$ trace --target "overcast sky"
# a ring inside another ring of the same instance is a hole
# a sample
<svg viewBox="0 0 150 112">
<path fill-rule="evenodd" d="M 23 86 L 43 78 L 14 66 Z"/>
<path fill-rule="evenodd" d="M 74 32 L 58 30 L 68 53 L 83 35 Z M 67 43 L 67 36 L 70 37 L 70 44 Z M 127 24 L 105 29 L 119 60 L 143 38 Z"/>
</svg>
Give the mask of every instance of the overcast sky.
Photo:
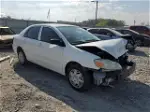
<svg viewBox="0 0 150 112">
<path fill-rule="evenodd" d="M 26 0 L 18 0 L 16 1 L 12 0 L 6 1 L 8 0 L 0 0 L 0 11 L 1 15 L 8 15 L 14 17 L 14 18 L 25 19 L 41 20 L 48 21 L 47 15 L 48 13 L 49 8 L 50 10 L 50 18 L 48 18 L 52 21 L 62 20 L 67 21 L 77 21 L 77 22 L 89 19 L 94 19 L 95 17 L 95 4 L 94 2 L 90 2 L 90 0 L 52 0 L 46 1 L 48 0 L 43 0 L 39 1 L 35 0 L 30 1 Z M 120 20 L 124 20 L 128 25 L 132 25 L 135 18 L 137 24 L 141 24 L 142 22 L 147 23 L 150 21 L 150 1 L 148 0 L 99 0 L 99 1 L 98 18 L 108 18 Z"/>
</svg>

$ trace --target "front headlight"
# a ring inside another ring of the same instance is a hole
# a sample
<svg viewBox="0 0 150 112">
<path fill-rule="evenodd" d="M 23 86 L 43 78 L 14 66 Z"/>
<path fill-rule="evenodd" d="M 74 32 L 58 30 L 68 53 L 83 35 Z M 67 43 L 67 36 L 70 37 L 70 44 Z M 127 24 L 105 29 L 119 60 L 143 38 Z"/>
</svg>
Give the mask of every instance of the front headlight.
<svg viewBox="0 0 150 112">
<path fill-rule="evenodd" d="M 116 62 L 110 60 L 104 59 L 98 59 L 94 60 L 95 65 L 100 68 L 102 68 L 108 70 L 121 70 L 122 68 L 120 64 Z"/>
</svg>

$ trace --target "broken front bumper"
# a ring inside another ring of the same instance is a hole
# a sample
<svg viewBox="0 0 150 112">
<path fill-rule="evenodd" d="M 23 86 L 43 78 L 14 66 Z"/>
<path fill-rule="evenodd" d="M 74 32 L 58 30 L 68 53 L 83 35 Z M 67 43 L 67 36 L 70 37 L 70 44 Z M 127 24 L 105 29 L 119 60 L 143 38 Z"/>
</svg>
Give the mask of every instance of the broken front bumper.
<svg viewBox="0 0 150 112">
<path fill-rule="evenodd" d="M 125 78 L 132 74 L 135 70 L 136 65 L 133 61 L 131 64 L 130 62 L 130 65 L 123 67 L 123 69 L 122 70 L 118 70 L 114 71 L 105 72 L 101 70 L 95 71 L 93 71 L 93 75 L 94 83 L 97 85 L 108 85 L 113 82 L 119 80 L 123 78 Z"/>
<path fill-rule="evenodd" d="M 133 64 L 130 66 L 123 67 L 123 68 L 120 75 L 124 78 L 128 77 L 130 75 L 134 72 L 136 67 L 136 63 L 134 61 Z"/>
</svg>

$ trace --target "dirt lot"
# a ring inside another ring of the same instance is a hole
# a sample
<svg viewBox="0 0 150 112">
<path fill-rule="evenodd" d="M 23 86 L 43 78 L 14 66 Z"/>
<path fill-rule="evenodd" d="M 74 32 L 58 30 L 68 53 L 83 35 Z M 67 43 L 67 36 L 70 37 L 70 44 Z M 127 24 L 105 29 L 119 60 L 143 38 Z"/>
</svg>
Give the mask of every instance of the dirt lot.
<svg viewBox="0 0 150 112">
<path fill-rule="evenodd" d="M 0 94 L 0 105 L 1 109 L 0 111 L 5 112 L 56 112 L 71 112 L 75 111 L 94 112 L 150 112 L 150 77 L 149 48 L 142 48 L 137 48 L 136 52 L 130 54 L 130 58 L 136 61 L 137 67 L 135 72 L 127 79 L 121 82 L 113 88 L 108 88 L 96 87 L 94 86 L 92 90 L 84 93 L 80 93 L 73 90 L 69 85 L 66 80 L 66 78 L 56 73 L 38 66 L 34 64 L 30 64 L 24 67 L 18 63 L 17 59 L 14 55 L 12 51 L 7 49 L 0 50 L 0 58 L 7 55 L 11 55 L 12 59 L 0 63 L 0 85 L 1 89 Z"/>
</svg>

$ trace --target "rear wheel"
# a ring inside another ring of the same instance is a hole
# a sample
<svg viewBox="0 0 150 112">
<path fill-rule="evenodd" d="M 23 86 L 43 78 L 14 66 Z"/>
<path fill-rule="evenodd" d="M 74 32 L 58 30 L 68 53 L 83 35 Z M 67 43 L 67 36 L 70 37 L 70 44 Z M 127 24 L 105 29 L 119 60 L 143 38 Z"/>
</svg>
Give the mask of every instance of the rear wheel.
<svg viewBox="0 0 150 112">
<path fill-rule="evenodd" d="M 28 62 L 27 61 L 26 57 L 23 51 L 21 50 L 18 51 L 18 56 L 19 62 L 23 65 L 24 65 Z"/>
<path fill-rule="evenodd" d="M 67 70 L 67 76 L 69 83 L 71 86 L 72 87 L 76 90 L 81 91 L 85 91 L 89 89 L 92 83 L 91 79 L 92 81 L 92 79 L 89 73 L 83 70 L 83 69 L 80 65 L 76 64 L 72 65 L 70 65 Z"/>
</svg>

